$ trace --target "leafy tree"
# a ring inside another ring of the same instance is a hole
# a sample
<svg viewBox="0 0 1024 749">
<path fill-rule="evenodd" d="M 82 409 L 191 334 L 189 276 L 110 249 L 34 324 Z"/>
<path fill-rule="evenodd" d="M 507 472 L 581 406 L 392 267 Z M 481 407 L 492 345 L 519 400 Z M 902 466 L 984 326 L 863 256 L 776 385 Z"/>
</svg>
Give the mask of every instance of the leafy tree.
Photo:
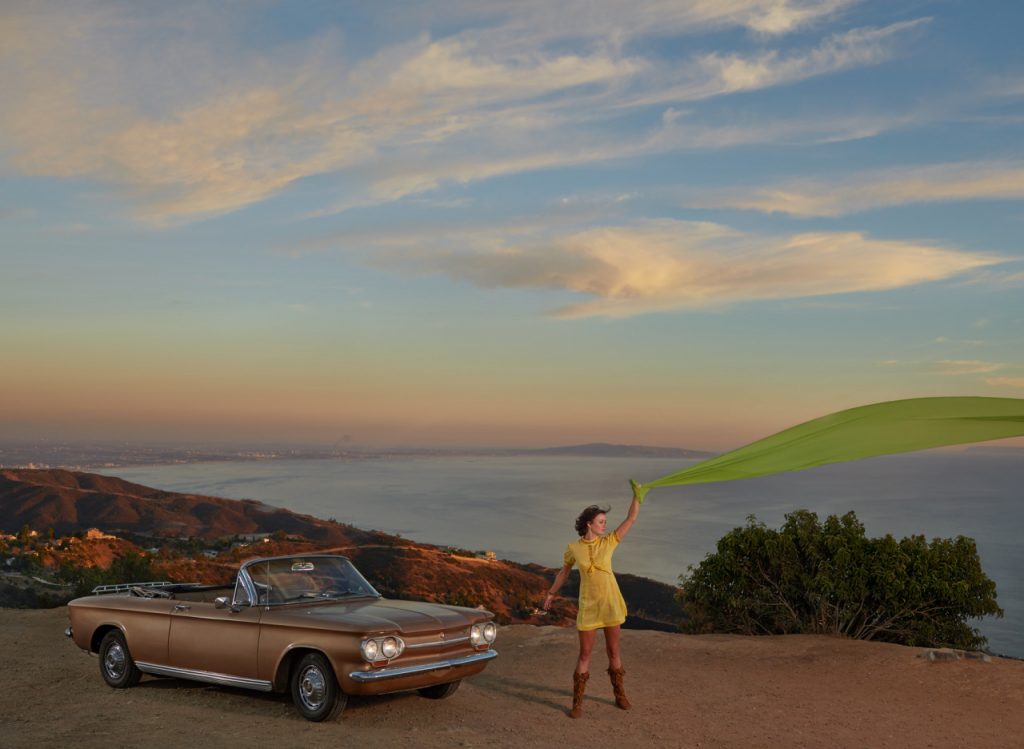
<svg viewBox="0 0 1024 749">
<path fill-rule="evenodd" d="M 750 634 L 827 633 L 919 646 L 975 648 L 985 645 L 985 638 L 966 622 L 971 618 L 1004 614 L 996 602 L 996 584 L 983 573 L 974 540 L 963 536 L 927 541 L 923 536 L 867 538 L 863 526 L 852 512 L 820 522 L 816 513 L 803 510 L 788 514 L 782 527 L 773 531 L 750 515 L 746 526 L 734 529 L 718 542 L 716 551 L 682 577 L 679 598 L 685 613 L 684 628 L 691 632 L 736 632 Z"/>
<path fill-rule="evenodd" d="M 95 586 L 106 584 L 117 584 L 149 581 L 155 579 L 152 561 L 148 556 L 130 549 L 122 555 L 114 559 L 109 569 L 77 565 L 66 559 L 61 562 L 59 569 L 58 576 L 62 581 L 74 584 L 75 596 L 88 595 Z"/>
<path fill-rule="evenodd" d="M 442 602 L 449 605 L 473 608 L 479 606 L 481 602 L 477 596 L 461 587 L 460 589 L 453 591 L 449 591 L 442 596 Z"/>
</svg>

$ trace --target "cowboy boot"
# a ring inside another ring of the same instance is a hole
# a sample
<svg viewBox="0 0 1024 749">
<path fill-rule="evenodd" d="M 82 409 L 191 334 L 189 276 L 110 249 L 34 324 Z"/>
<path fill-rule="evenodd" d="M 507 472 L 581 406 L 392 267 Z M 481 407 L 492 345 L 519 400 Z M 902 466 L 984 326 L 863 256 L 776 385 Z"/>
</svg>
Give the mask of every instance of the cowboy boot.
<svg viewBox="0 0 1024 749">
<path fill-rule="evenodd" d="M 582 673 L 574 672 L 573 677 L 574 688 L 573 693 L 573 701 L 572 708 L 569 714 L 572 718 L 577 719 L 581 717 L 582 713 L 582 706 L 585 689 L 589 676 L 589 672 Z"/>
<path fill-rule="evenodd" d="M 621 709 L 628 710 L 632 707 L 625 694 L 624 687 L 624 678 L 625 672 L 623 668 L 615 669 L 608 667 L 608 673 L 612 683 L 616 706 Z"/>
</svg>

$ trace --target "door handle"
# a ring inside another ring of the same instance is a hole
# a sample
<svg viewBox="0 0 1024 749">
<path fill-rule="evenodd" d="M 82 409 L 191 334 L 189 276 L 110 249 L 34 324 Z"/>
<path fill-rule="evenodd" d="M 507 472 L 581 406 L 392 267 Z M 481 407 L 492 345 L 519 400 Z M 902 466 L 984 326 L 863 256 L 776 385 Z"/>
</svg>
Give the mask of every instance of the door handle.
<svg viewBox="0 0 1024 749">
<path fill-rule="evenodd" d="M 191 607 L 186 604 L 180 603 L 174 605 L 174 611 L 188 611 Z"/>
</svg>

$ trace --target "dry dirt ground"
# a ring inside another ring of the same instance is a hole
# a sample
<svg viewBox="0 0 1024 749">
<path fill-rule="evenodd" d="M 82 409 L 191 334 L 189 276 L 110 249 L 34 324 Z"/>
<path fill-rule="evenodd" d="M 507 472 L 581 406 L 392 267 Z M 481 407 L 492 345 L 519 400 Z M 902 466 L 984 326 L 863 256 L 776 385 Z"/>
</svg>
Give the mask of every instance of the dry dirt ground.
<svg viewBox="0 0 1024 749">
<path fill-rule="evenodd" d="M 300 719 L 285 696 L 256 693 L 146 676 L 136 688 L 116 691 L 102 684 L 96 658 L 83 653 L 64 637 L 65 610 L 0 610 L 0 645 L 6 678 L 0 696 L 0 747 L 148 747 L 267 747 L 560 747 L 846 747 L 1024 747 L 1024 662 L 1010 660 L 934 662 L 918 657 L 919 649 L 814 636 L 760 637 L 679 635 L 647 631 L 625 631 L 622 635 L 628 692 L 636 707 L 628 713 L 615 708 L 601 655 L 596 660 L 583 719 L 575 722 L 566 716 L 575 654 L 575 632 L 551 627 L 514 626 L 502 629 L 497 644 L 500 656 L 450 698 L 439 702 L 408 694 L 352 700 L 337 722 L 316 725 Z"/>
</svg>

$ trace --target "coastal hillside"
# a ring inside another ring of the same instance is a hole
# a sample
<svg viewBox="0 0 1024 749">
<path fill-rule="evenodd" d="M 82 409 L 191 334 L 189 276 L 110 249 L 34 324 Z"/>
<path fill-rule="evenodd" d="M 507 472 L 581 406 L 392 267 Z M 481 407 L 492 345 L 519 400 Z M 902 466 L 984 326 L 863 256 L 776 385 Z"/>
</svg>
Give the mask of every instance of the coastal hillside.
<svg viewBox="0 0 1024 749">
<path fill-rule="evenodd" d="M 2 469 L 0 473 L 0 529 L 12 531 L 26 524 L 35 529 L 53 528 L 58 535 L 94 527 L 109 532 L 127 532 L 152 536 L 197 537 L 211 539 L 227 535 L 283 532 L 301 535 L 310 540 L 338 543 L 354 540 L 345 526 L 250 500 L 231 500 L 217 497 L 170 492 L 134 484 L 119 478 L 59 469 Z"/>
<path fill-rule="evenodd" d="M 254 501 L 167 492 L 111 477 L 63 470 L 0 469 L 0 530 L 13 535 L 26 527 L 37 535 L 23 540 L 11 540 L 14 567 L 5 570 L 22 574 L 0 576 L 0 605 L 54 605 L 71 596 L 63 585 L 73 584 L 81 590 L 83 580 L 101 581 L 84 571 L 110 568 L 127 559 L 150 577 L 186 582 L 227 583 L 245 558 L 296 553 L 343 553 L 384 596 L 488 608 L 503 622 L 547 623 L 570 626 L 575 620 L 579 578 L 575 571 L 562 590 L 562 594 L 548 614 L 537 610 L 557 571 L 543 566 L 499 560 L 482 552 L 423 544 L 397 536 L 275 508 Z M 677 631 L 682 615 L 672 586 L 633 575 L 618 574 L 619 583 L 630 611 L 627 627 Z"/>
</svg>

